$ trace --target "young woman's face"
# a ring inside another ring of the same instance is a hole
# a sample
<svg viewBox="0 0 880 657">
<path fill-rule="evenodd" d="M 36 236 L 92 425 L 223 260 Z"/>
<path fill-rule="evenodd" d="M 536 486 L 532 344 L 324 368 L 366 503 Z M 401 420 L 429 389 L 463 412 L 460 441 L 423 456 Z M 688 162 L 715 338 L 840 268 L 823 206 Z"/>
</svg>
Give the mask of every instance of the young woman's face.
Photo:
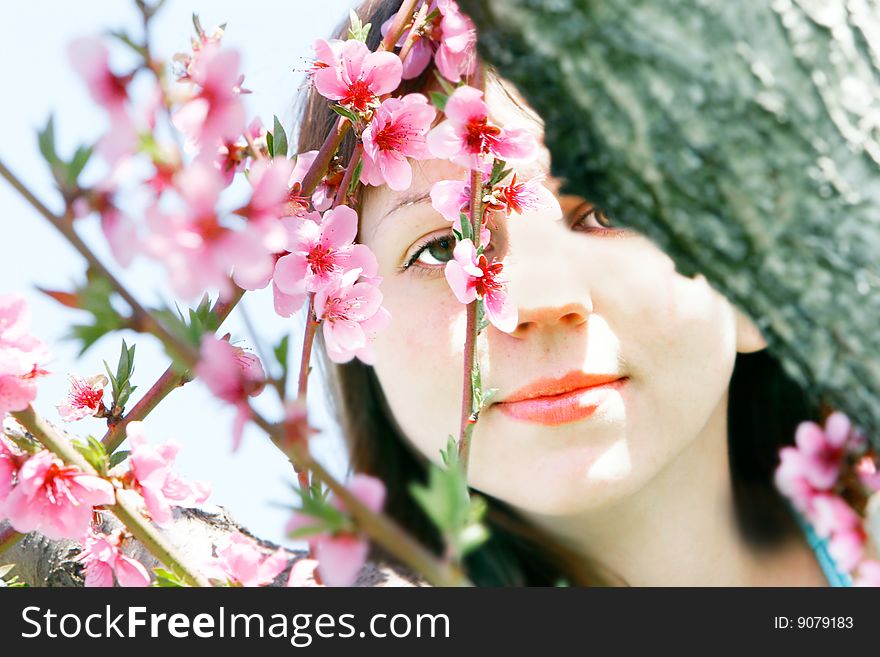
<svg viewBox="0 0 880 657">
<path fill-rule="evenodd" d="M 498 388 L 493 404 L 483 409 L 473 434 L 469 465 L 469 484 L 524 511 L 553 515 L 573 514 L 612 505 L 639 489 L 725 415 L 728 387 L 737 350 L 752 351 L 764 346 L 755 328 L 700 276 L 692 279 L 676 273 L 674 263 L 646 237 L 614 227 L 604 227 L 578 198 L 557 196 L 561 207 L 498 218 L 487 256 L 503 260 L 509 298 L 518 310 L 518 327 L 510 334 L 489 325 L 479 337 L 478 350 L 484 388 Z M 462 396 L 466 314 L 444 277 L 444 263 L 453 257 L 452 225 L 433 209 L 428 194 L 435 181 L 465 179 L 466 172 L 445 161 L 413 162 L 413 185 L 405 193 L 370 187 L 363 204 L 359 239 L 377 254 L 384 304 L 393 317 L 390 326 L 377 335 L 375 371 L 397 422 L 415 448 L 437 464 L 449 434 L 458 437 Z M 504 404 L 517 391 L 540 379 L 558 379 L 575 372 L 625 378 L 621 386 L 581 402 L 599 402 L 592 414 L 548 415 L 534 405 Z M 495 119 L 517 113 L 499 96 L 486 95 Z M 519 170 L 519 180 L 547 172 L 548 156 L 546 152 L 531 168 Z M 545 185 L 556 194 L 559 184 L 548 177 Z M 442 240 L 417 253 L 422 243 L 437 238 Z"/>
</svg>

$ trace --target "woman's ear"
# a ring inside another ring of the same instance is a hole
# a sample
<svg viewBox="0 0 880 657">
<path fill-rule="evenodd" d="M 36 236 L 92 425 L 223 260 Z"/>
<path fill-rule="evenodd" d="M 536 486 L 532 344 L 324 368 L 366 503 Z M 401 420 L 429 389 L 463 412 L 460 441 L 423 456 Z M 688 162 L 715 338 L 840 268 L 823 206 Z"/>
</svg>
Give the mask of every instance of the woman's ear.
<svg viewBox="0 0 880 657">
<path fill-rule="evenodd" d="M 734 310 L 736 317 L 737 352 L 742 353 L 751 353 L 759 351 L 767 347 L 767 343 L 760 331 L 753 321 L 738 308 L 734 306 Z"/>
</svg>

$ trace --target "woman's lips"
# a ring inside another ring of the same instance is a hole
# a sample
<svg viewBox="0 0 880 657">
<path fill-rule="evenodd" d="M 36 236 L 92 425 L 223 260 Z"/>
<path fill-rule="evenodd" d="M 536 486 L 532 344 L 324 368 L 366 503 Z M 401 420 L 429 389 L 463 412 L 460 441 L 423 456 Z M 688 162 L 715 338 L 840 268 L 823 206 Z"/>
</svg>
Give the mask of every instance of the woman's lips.
<svg viewBox="0 0 880 657">
<path fill-rule="evenodd" d="M 547 425 L 558 425 L 581 420 L 593 414 L 602 403 L 610 397 L 617 395 L 619 390 L 627 383 L 628 378 L 623 378 L 598 385 L 579 388 L 560 394 L 536 397 L 514 401 L 500 402 L 496 404 L 502 412 L 515 419 Z"/>
</svg>

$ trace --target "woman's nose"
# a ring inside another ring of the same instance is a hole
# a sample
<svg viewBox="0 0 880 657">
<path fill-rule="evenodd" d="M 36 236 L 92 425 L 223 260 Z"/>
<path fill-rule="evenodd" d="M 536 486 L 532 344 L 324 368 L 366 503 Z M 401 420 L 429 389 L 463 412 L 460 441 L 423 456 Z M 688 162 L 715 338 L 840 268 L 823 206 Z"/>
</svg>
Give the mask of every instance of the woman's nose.
<svg viewBox="0 0 880 657">
<path fill-rule="evenodd" d="M 507 279 L 509 300 L 518 310 L 518 323 L 511 335 L 520 338 L 540 329 L 563 328 L 575 328 L 585 323 L 593 310 L 589 274 L 583 266 L 585 254 L 581 244 L 561 221 L 551 224 L 541 221 L 525 224 L 532 218 L 519 217 L 520 225 L 510 226 L 508 252 L 504 260 L 504 273 Z"/>
</svg>

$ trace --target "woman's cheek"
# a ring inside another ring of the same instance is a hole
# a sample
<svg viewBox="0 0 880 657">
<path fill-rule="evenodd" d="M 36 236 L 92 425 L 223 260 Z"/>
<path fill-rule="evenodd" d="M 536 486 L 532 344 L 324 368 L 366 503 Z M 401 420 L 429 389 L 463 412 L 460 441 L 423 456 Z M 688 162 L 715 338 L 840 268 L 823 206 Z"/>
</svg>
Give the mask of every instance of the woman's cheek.
<svg viewBox="0 0 880 657">
<path fill-rule="evenodd" d="M 376 336 L 376 372 L 392 411 L 404 432 L 423 453 L 436 461 L 449 433 L 455 434 L 461 396 L 463 347 L 466 322 L 464 308 L 445 287 L 395 283 L 386 287 L 383 304 L 392 314 L 392 323 Z"/>
</svg>

